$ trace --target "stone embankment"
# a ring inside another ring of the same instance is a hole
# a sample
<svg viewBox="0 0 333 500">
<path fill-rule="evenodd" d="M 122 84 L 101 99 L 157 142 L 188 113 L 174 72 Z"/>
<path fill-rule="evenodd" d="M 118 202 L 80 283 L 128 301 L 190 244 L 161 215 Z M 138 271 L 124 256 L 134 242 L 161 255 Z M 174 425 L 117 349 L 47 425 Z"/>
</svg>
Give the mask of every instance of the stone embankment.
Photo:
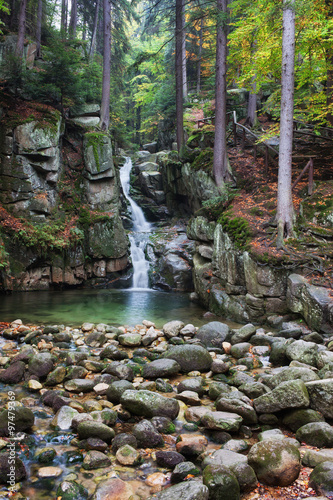
<svg viewBox="0 0 333 500">
<path fill-rule="evenodd" d="M 248 324 L 233 330 L 225 323 L 214 321 L 199 328 L 176 320 L 165 324 L 161 330 L 148 320 L 134 327 L 114 327 L 109 325 L 86 323 L 76 329 L 61 326 L 29 327 L 17 320 L 1 331 L 0 381 L 3 385 L 2 401 L 3 409 L 0 414 L 0 481 L 6 493 L 13 442 L 16 456 L 14 490 L 26 497 L 44 489 L 49 496 L 65 499 L 136 500 L 149 498 L 161 500 L 258 499 L 260 488 L 279 488 L 279 498 L 293 498 L 292 488 L 297 487 L 298 498 L 333 498 L 333 429 L 330 424 L 333 418 L 333 338 L 292 322 L 282 323 L 277 331 L 270 331 Z"/>
</svg>

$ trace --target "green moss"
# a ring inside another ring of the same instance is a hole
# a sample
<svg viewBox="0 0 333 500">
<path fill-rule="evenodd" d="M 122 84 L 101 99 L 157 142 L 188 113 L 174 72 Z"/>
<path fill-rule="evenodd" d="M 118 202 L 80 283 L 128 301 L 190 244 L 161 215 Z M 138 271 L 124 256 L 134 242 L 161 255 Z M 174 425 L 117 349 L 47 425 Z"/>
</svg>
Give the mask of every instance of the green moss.
<svg viewBox="0 0 333 500">
<path fill-rule="evenodd" d="M 196 157 L 191 166 L 193 170 L 198 171 L 198 170 L 202 170 L 206 172 L 211 173 L 213 168 L 213 149 L 209 148 L 202 150 L 200 154 Z"/>
<path fill-rule="evenodd" d="M 221 224 L 224 231 L 228 233 L 231 239 L 239 249 L 245 250 L 248 249 L 252 234 L 249 224 L 247 220 L 241 217 L 234 217 L 229 213 L 223 213 L 219 218 L 217 222 Z"/>
<path fill-rule="evenodd" d="M 249 211 L 250 214 L 252 215 L 259 216 L 263 215 L 263 211 L 257 207 L 252 207 Z"/>
<path fill-rule="evenodd" d="M 88 132 L 84 135 L 87 141 L 86 146 L 87 148 L 92 147 L 96 166 L 98 172 L 100 172 L 100 167 L 99 156 L 100 148 L 105 144 L 104 139 L 108 137 L 108 135 L 102 132 Z"/>
</svg>

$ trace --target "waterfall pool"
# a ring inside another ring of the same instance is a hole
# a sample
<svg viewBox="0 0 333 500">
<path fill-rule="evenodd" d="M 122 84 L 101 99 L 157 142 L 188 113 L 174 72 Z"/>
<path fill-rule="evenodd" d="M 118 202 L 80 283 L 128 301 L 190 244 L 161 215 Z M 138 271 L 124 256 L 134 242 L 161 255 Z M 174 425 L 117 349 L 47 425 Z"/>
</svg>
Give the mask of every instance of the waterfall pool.
<svg viewBox="0 0 333 500">
<path fill-rule="evenodd" d="M 81 290 L 49 291 L 15 293 L 11 295 L 2 295 L 0 301 L 0 321 L 9 322 L 19 318 L 26 324 L 63 324 L 69 326 L 80 326 L 83 322 L 104 323 L 115 326 L 126 325 L 133 326 L 140 323 L 145 319 L 155 322 L 157 327 L 162 327 L 167 321 L 178 319 L 186 323 L 192 323 L 196 326 L 200 326 L 208 321 L 203 318 L 205 310 L 198 305 L 191 302 L 188 294 L 163 292 L 143 289 L 85 289 Z"/>
</svg>

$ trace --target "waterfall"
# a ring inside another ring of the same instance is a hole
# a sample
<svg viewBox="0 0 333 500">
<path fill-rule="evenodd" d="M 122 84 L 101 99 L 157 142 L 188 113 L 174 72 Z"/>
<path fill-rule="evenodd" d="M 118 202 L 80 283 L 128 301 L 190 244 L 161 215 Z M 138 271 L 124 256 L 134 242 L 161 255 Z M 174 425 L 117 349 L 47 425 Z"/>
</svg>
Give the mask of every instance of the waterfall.
<svg viewBox="0 0 333 500">
<path fill-rule="evenodd" d="M 142 210 L 129 194 L 130 188 L 130 173 L 133 166 L 131 158 L 127 157 L 124 166 L 120 168 L 120 180 L 124 194 L 130 205 L 131 211 L 131 217 L 133 225 L 133 232 L 129 235 L 130 245 L 130 250 L 133 268 L 133 288 L 144 289 L 148 289 L 149 281 L 148 272 L 149 268 L 149 264 L 145 257 L 145 250 L 151 229 L 151 224 L 146 221 Z"/>
</svg>

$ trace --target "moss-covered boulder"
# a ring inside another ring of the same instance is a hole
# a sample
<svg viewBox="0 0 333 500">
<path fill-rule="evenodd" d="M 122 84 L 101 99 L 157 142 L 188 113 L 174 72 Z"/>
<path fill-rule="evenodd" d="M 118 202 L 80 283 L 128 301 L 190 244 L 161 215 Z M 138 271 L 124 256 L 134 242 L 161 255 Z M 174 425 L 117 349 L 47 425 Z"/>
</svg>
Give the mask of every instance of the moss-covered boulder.
<svg viewBox="0 0 333 500">
<path fill-rule="evenodd" d="M 309 486 L 315 490 L 318 495 L 323 495 L 331 500 L 333 497 L 333 462 L 327 461 L 323 462 L 314 468 L 310 476 Z"/>
<path fill-rule="evenodd" d="M 17 483 L 26 478 L 27 474 L 24 464 L 20 458 L 15 454 L 15 462 L 13 465 L 12 455 L 9 453 L 0 453 L 0 484 L 13 486 Z"/>
<path fill-rule="evenodd" d="M 120 401 L 123 406 L 134 415 L 143 416 L 147 418 L 151 418 L 155 416 L 163 416 L 171 418 L 173 420 L 178 416 L 179 410 L 179 403 L 175 399 L 167 398 L 156 393 L 144 390 L 134 391 L 136 390 L 126 390 L 122 395 Z"/>
<path fill-rule="evenodd" d="M 0 414 L 0 436 L 8 436 L 11 428 L 10 424 L 13 424 L 13 432 L 24 432 L 30 430 L 34 424 L 34 415 L 32 411 L 28 408 L 20 406 L 16 406 L 15 408 L 10 410 L 3 410 Z"/>
<path fill-rule="evenodd" d="M 187 373 L 195 370 L 202 371 L 207 371 L 211 369 L 212 359 L 208 351 L 203 347 L 198 345 L 188 344 L 171 347 L 164 355 L 163 353 L 163 358 L 172 359 L 176 361 L 181 366 L 181 371 Z"/>
<path fill-rule="evenodd" d="M 201 483 L 196 481 L 185 481 L 185 482 L 172 486 L 148 498 L 148 500 L 208 500 L 209 496 L 209 491 L 207 487 Z"/>
<path fill-rule="evenodd" d="M 57 498 L 61 498 L 63 500 L 86 500 L 89 495 L 88 491 L 80 484 L 75 481 L 63 481 L 59 486 L 57 490 Z"/>
<path fill-rule="evenodd" d="M 209 499 L 214 500 L 239 500 L 240 496 L 240 489 L 239 484 L 236 477 L 230 470 L 225 467 L 216 465 L 208 465 L 203 472 L 203 484 L 207 486 L 209 490 Z"/>
<path fill-rule="evenodd" d="M 94 437 L 99 438 L 108 443 L 114 438 L 115 434 L 114 430 L 102 423 L 95 421 L 90 420 L 86 420 L 79 423 L 77 430 L 78 431 L 79 439 L 87 439 L 90 437 Z"/>
<path fill-rule="evenodd" d="M 310 402 L 308 392 L 303 381 L 299 380 L 289 381 L 282 383 L 272 391 L 257 398 L 253 402 L 256 411 L 260 413 L 273 413 L 284 409 L 293 408 L 304 408 L 308 407 Z"/>
<path fill-rule="evenodd" d="M 295 438 L 300 442 L 304 442 L 308 445 L 313 446 L 320 448 L 329 448 L 333 447 L 333 430 L 332 426 L 325 422 L 313 422 L 304 425 L 297 430 Z"/>
<path fill-rule="evenodd" d="M 289 443 L 285 440 L 272 439 L 259 442 L 253 445 L 248 455 L 248 463 L 254 470 L 259 481 L 272 486 L 287 486 L 297 479 L 301 468 L 300 461 L 300 454 L 297 447 Z"/>
</svg>

